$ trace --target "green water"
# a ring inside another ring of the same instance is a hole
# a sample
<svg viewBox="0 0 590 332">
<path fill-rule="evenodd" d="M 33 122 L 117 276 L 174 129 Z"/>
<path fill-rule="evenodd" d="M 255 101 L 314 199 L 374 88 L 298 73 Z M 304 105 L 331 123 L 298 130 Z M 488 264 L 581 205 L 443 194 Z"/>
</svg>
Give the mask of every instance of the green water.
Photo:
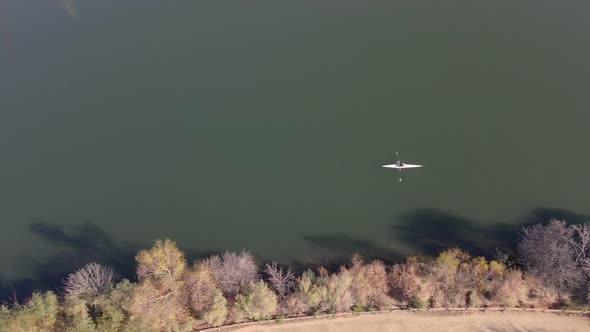
<svg viewBox="0 0 590 332">
<path fill-rule="evenodd" d="M 456 244 L 489 252 L 524 222 L 557 215 L 580 219 L 590 213 L 587 171 L 590 165 L 588 126 L 590 122 L 590 3 L 586 1 L 274 1 L 96 1 L 0 1 L 0 280 L 7 285 L 27 277 L 31 283 L 66 272 L 92 259 L 117 266 L 157 238 L 170 237 L 193 257 L 220 250 L 247 248 L 260 258 L 295 264 L 326 263 L 356 251 L 373 257 L 392 258 Z M 380 167 L 394 161 L 395 150 L 408 162 L 424 164 L 425 168 L 407 171 L 401 184 L 395 172 Z"/>
</svg>

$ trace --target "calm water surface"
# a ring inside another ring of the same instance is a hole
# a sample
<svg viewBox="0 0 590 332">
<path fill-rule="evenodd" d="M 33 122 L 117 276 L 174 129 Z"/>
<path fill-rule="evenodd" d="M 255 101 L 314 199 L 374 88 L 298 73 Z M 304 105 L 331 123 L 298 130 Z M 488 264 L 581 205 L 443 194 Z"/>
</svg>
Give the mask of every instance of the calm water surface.
<svg viewBox="0 0 590 332">
<path fill-rule="evenodd" d="M 193 257 L 225 249 L 248 248 L 261 259 L 277 259 L 285 263 L 325 263 L 356 251 L 374 257 L 394 259 L 400 255 L 426 253 L 453 244 L 488 253 L 505 244 L 521 223 L 553 216 L 582 220 L 590 211 L 589 198 L 590 50 L 590 1 L 322 1 L 106 1 L 9 0 L 0 2 L 0 276 L 2 285 L 28 285 L 68 272 L 91 259 L 120 267 L 130 263 L 136 248 L 149 246 L 155 238 L 171 237 Z M 425 168 L 406 172 L 400 184 L 395 173 L 379 166 L 393 161 L 395 150 L 408 162 L 424 164 Z"/>
</svg>

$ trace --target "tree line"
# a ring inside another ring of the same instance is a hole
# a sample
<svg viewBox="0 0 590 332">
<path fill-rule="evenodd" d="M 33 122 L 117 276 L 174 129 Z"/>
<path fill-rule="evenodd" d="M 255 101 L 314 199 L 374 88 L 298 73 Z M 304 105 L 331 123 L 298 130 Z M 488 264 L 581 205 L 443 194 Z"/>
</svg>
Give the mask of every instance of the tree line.
<svg viewBox="0 0 590 332">
<path fill-rule="evenodd" d="M 34 293 L 27 301 L 0 305 L 0 331 L 185 331 L 240 322 L 329 313 L 386 309 L 393 305 L 417 308 L 435 307 L 485 307 L 489 306 L 546 308 L 550 307 L 585 306 L 589 303 L 590 259 L 590 224 L 570 225 L 563 221 L 552 220 L 546 224 L 539 224 L 523 228 L 516 258 L 501 254 L 491 260 L 481 257 L 473 257 L 461 249 L 451 248 L 441 252 L 437 257 L 409 257 L 403 262 L 389 266 L 378 260 L 367 262 L 359 255 L 353 255 L 350 262 L 331 272 L 322 267 L 296 274 L 288 267 L 271 262 L 261 268 L 249 252 L 226 252 L 190 264 L 172 240 L 157 240 L 152 248 L 140 251 L 135 258 L 137 265 L 137 283 L 125 279 L 115 283 L 111 268 L 92 262 L 67 276 L 59 290 L 59 296 L 51 291 Z"/>
</svg>

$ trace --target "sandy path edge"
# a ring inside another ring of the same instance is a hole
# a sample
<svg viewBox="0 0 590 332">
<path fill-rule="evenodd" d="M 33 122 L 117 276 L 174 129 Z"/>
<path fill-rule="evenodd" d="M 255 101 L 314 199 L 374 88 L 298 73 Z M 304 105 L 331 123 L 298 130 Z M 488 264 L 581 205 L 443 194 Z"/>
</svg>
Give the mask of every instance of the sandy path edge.
<svg viewBox="0 0 590 332">
<path fill-rule="evenodd" d="M 259 331 L 274 332 L 288 332 L 377 331 L 392 332 L 437 331 L 460 332 L 474 331 L 489 332 L 531 331 L 548 332 L 590 332 L 590 312 L 534 309 L 516 309 L 468 310 L 464 309 L 416 310 L 398 310 L 367 313 L 342 313 L 333 315 L 309 316 L 285 319 L 278 322 L 274 320 L 239 324 L 201 330 L 201 332 L 218 331 L 228 331 L 251 332 Z"/>
</svg>

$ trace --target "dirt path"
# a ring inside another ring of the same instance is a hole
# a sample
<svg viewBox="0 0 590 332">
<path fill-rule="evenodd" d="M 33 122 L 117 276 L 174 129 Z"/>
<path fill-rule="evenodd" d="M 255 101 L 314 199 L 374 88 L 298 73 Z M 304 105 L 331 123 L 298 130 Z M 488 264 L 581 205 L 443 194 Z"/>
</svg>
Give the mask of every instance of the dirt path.
<svg viewBox="0 0 590 332">
<path fill-rule="evenodd" d="M 527 312 L 448 313 L 397 312 L 388 314 L 368 315 L 320 319 L 308 321 L 280 323 L 266 326 L 251 326 L 237 329 L 232 331 L 247 332 L 361 332 L 368 331 L 387 332 L 496 332 L 590 332 L 590 318 L 580 316 L 569 316 L 556 314 Z"/>
</svg>

